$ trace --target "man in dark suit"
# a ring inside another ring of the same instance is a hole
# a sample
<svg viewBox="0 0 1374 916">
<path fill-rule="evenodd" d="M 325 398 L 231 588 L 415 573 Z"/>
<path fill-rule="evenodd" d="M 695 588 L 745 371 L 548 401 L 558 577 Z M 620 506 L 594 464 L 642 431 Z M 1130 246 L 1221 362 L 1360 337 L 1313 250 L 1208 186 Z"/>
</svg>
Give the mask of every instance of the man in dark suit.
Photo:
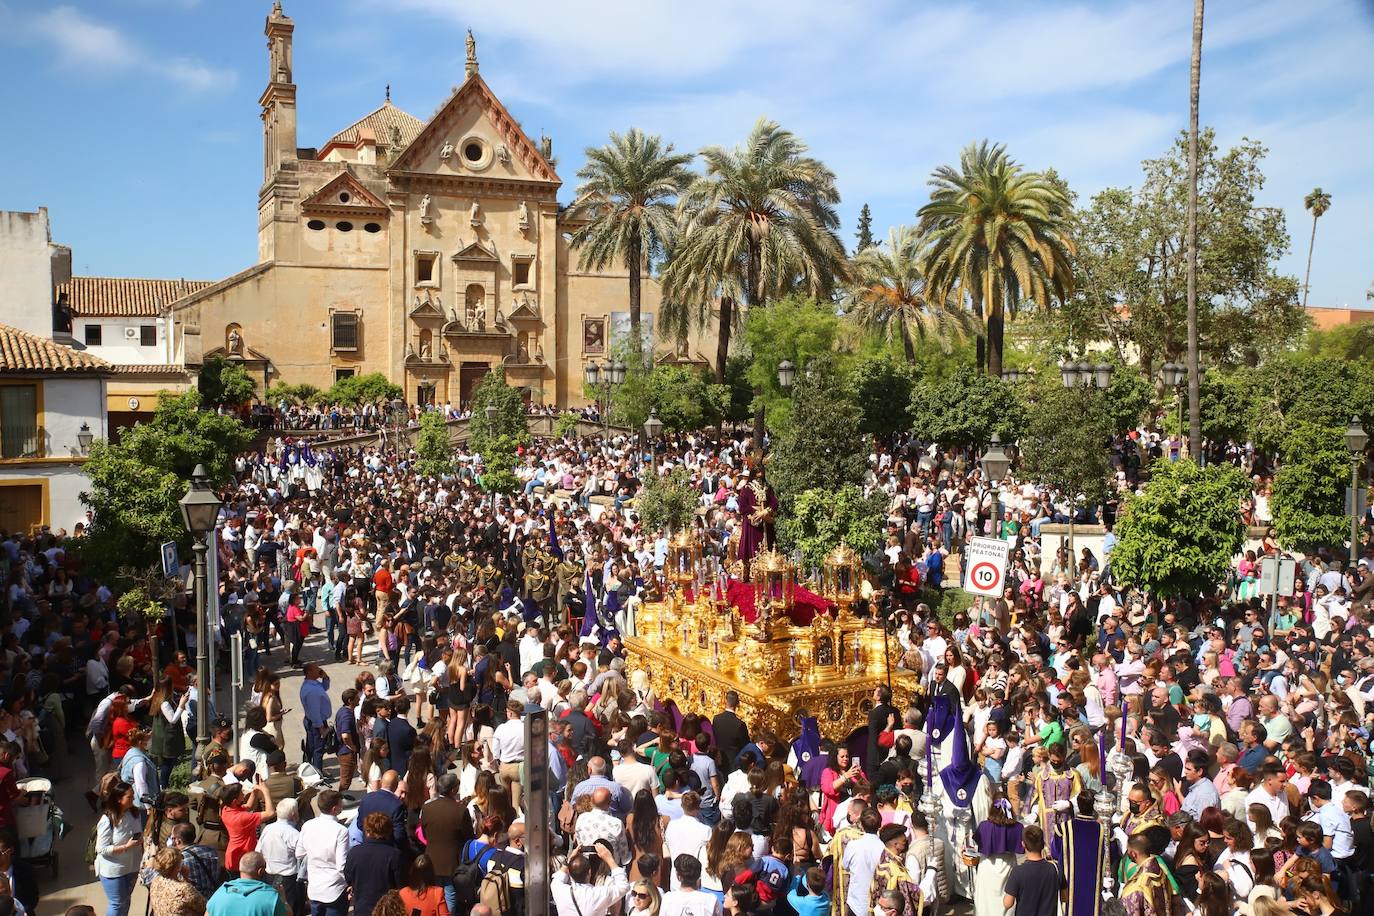
<svg viewBox="0 0 1374 916">
<path fill-rule="evenodd" d="M 357 821 L 360 825 L 369 814 L 382 813 L 391 818 L 393 827 L 392 838 L 396 847 L 404 852 L 408 848 L 406 832 L 407 813 L 404 802 L 397 795 L 401 776 L 392 768 L 382 775 L 379 788 L 363 796 L 358 807 Z"/>
<path fill-rule="evenodd" d="M 868 717 L 868 725 L 867 748 L 865 762 L 865 771 L 870 783 L 874 784 L 879 766 L 887 754 L 887 748 L 881 748 L 878 742 L 879 735 L 888 729 L 890 722 L 899 721 L 896 710 L 891 704 L 892 696 L 891 689 L 884 684 L 874 690 L 874 706 Z"/>
<path fill-rule="evenodd" d="M 467 812 L 454 798 L 459 784 L 458 777 L 452 773 L 445 773 L 435 782 L 438 797 L 421 808 L 420 823 L 426 842 L 426 853 L 433 864 L 440 885 L 443 889 L 450 914 L 459 912 L 457 894 L 452 884 L 451 876 L 459 861 L 459 856 L 463 843 L 462 836 L 471 829 Z"/>
<path fill-rule="evenodd" d="M 406 718 L 409 708 L 409 697 L 400 697 L 393 702 L 393 714 L 386 724 L 385 736 L 389 746 L 389 757 L 390 765 L 402 778 L 407 774 L 409 757 L 416 743 L 416 731 Z"/>
<path fill-rule="evenodd" d="M 714 717 L 712 721 L 713 733 L 716 745 L 720 751 L 727 773 L 734 768 L 734 762 L 739 754 L 751 740 L 748 726 L 736 713 L 740 699 L 737 691 L 729 690 L 725 696 L 726 709 Z"/>
</svg>

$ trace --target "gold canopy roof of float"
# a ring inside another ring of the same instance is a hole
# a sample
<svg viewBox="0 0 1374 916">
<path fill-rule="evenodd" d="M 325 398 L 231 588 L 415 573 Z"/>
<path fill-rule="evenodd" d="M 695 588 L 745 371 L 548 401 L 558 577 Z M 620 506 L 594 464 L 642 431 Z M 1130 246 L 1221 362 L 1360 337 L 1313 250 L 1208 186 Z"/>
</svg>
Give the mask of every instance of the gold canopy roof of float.
<svg viewBox="0 0 1374 916">
<path fill-rule="evenodd" d="M 837 614 L 817 613 L 809 625 L 796 624 L 790 616 L 795 598 L 796 566 L 783 554 L 769 549 L 755 556 L 749 566 L 757 616 L 751 624 L 725 598 L 728 581 L 715 559 L 703 560 L 701 545 L 692 532 L 684 531 L 670 539 L 666 568 L 668 591 L 662 600 L 643 603 L 636 616 L 636 633 L 625 640 L 631 669 L 644 668 L 659 701 L 674 703 L 680 711 L 711 715 L 723 708 L 725 691 L 734 690 L 741 696 L 741 716 L 784 736 L 797 733 L 797 717 L 803 710 L 817 717 L 825 734 L 837 738 L 866 723 L 874 688 L 890 680 L 898 694 L 917 691 L 914 675 L 896 668 L 882 626 L 855 615 L 853 609 L 860 597 L 862 566 L 859 555 L 845 544 L 838 545 L 823 561 L 821 594 L 838 608 Z"/>
</svg>

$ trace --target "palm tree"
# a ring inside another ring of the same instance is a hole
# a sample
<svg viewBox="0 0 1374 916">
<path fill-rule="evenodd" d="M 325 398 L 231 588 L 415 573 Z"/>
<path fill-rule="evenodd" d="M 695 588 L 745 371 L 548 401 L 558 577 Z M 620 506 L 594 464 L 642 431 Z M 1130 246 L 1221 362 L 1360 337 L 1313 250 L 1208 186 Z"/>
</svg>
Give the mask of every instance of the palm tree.
<svg viewBox="0 0 1374 916">
<path fill-rule="evenodd" d="M 691 183 L 693 176 L 688 167 L 694 156 L 675 152 L 672 145 L 632 127 L 624 136 L 613 132 L 607 145 L 586 149 L 587 162 L 577 174 L 581 181 L 569 217 L 587 221 L 573 232 L 571 243 L 579 252 L 579 269 L 601 270 L 618 261 L 628 269 L 631 346 L 634 354 L 640 354 L 642 343 L 641 320 L 641 272 L 664 255 L 672 243 L 676 227 L 673 199 Z"/>
<path fill-rule="evenodd" d="M 1201 447 L 1200 367 L 1197 297 L 1197 227 L 1198 195 L 1198 138 L 1201 58 L 1205 0 L 1195 0 L 1190 78 L 1190 118 L 1188 152 L 1187 266 L 1186 288 L 1188 349 L 1187 359 L 1189 402 L 1189 443 L 1194 450 Z"/>
<path fill-rule="evenodd" d="M 819 298 L 829 296 L 844 266 L 844 251 L 837 234 L 839 222 L 835 207 L 839 200 L 834 174 L 818 160 L 808 156 L 806 144 L 774 122 L 760 118 L 743 145 L 730 150 L 716 145 L 701 151 L 706 170 L 679 199 L 680 240 L 663 274 L 669 300 L 706 302 L 720 300 L 716 376 L 722 381 L 737 307 L 742 300 L 750 307 L 763 307 L 770 298 L 795 290 Z"/>
<path fill-rule="evenodd" d="M 1025 171 L 1008 156 L 1003 146 L 984 142 L 964 148 L 958 170 L 944 165 L 931 174 L 932 199 L 917 212 L 927 241 L 922 260 L 929 299 L 934 301 L 961 300 L 965 292 L 971 297 L 975 314 L 986 319 L 989 346 L 987 370 L 990 375 L 1001 376 L 1005 316 L 1025 299 L 1047 308 L 1052 297 L 1062 302 L 1072 290 L 1071 257 L 1075 248 L 1069 236 L 1070 201 L 1062 185 L 1039 173 Z"/>
<path fill-rule="evenodd" d="M 1310 274 L 1317 224 L 1317 220 L 1327 212 L 1331 205 L 1331 195 L 1317 187 L 1304 198 L 1304 207 L 1312 213 L 1313 222 L 1312 226 L 1304 285 L 1303 302 L 1303 308 L 1306 309 L 1308 301 L 1308 294 L 1310 290 Z"/>
<path fill-rule="evenodd" d="M 971 330 L 970 313 L 951 300 L 928 300 L 921 262 L 923 239 L 916 227 L 902 226 L 891 229 L 886 245 L 871 245 L 858 252 L 851 262 L 850 273 L 852 281 L 847 291 L 846 306 L 849 315 L 856 324 L 867 332 L 881 334 L 887 339 L 900 338 L 908 362 L 915 362 L 914 339 L 932 338 L 945 345 L 952 332 L 963 334 Z"/>
</svg>

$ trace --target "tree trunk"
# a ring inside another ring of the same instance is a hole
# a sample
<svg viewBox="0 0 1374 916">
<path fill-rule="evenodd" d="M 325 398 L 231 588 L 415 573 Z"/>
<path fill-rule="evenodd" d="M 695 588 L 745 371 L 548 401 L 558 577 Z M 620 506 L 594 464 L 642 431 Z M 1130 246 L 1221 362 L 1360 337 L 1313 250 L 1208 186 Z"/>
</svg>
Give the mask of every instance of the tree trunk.
<svg viewBox="0 0 1374 916">
<path fill-rule="evenodd" d="M 1189 190 L 1188 194 L 1187 239 L 1188 254 L 1187 275 L 1188 390 L 1189 394 L 1189 447 L 1194 454 L 1201 454 L 1200 372 L 1198 326 L 1197 284 L 1198 136 L 1201 59 L 1205 0 L 1195 0 L 1190 85 L 1190 115 L 1188 149 Z"/>
<path fill-rule="evenodd" d="M 1004 341 L 1004 323 L 1005 309 L 1002 303 L 993 303 L 989 311 L 987 322 L 988 344 L 987 374 L 994 378 L 1000 378 L 1002 373 Z"/>
<path fill-rule="evenodd" d="M 715 380 L 717 384 L 724 384 L 726 371 L 733 319 L 734 303 L 730 297 L 722 297 L 720 302 L 718 334 L 715 371 Z"/>
<path fill-rule="evenodd" d="M 909 364 L 915 364 L 915 354 L 913 342 L 907 326 L 904 321 L 901 325 L 901 338 L 906 359 Z"/>
<path fill-rule="evenodd" d="M 761 244 L 751 238 L 748 248 L 746 271 L 747 299 L 750 309 L 764 306 L 764 298 L 761 286 L 761 270 L 759 264 L 761 253 Z M 765 426 L 765 409 L 759 397 L 759 406 L 755 409 L 753 421 L 753 437 L 755 450 L 762 454 Z M 761 391 L 755 389 L 754 393 L 757 398 L 761 395 Z"/>
<path fill-rule="evenodd" d="M 627 246 L 626 259 L 629 281 L 629 296 L 630 330 L 631 335 L 630 352 L 636 357 L 635 362 L 640 368 L 644 365 L 642 349 L 641 312 L 641 270 L 642 248 L 639 233 L 631 233 Z"/>
<path fill-rule="evenodd" d="M 1305 311 L 1308 304 L 1308 297 L 1310 290 L 1310 275 L 1315 239 L 1315 234 L 1317 226 L 1318 215 L 1314 212 L 1313 216 L 1312 229 L 1309 244 L 1309 250 L 1303 288 L 1303 296 L 1302 306 Z"/>
<path fill-rule="evenodd" d="M 984 373 L 986 366 L 986 334 L 978 334 L 975 341 L 976 351 L 975 355 L 976 361 L 976 368 L 978 373 Z"/>
</svg>

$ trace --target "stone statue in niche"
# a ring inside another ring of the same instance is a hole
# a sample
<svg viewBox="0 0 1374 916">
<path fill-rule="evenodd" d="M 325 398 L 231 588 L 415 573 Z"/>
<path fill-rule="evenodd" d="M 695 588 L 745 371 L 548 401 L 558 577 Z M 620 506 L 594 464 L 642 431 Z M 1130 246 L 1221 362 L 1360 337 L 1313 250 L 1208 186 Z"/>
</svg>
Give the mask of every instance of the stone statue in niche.
<svg viewBox="0 0 1374 916">
<path fill-rule="evenodd" d="M 478 227 L 482 225 L 482 216 L 478 200 L 474 200 L 470 208 L 470 225 L 474 227 Z"/>
<path fill-rule="evenodd" d="M 431 357 L 431 346 L 427 341 L 422 341 L 420 347 L 420 351 L 419 355 L 422 360 L 429 360 Z"/>
<path fill-rule="evenodd" d="M 496 154 L 496 158 L 504 165 L 509 165 L 511 161 L 511 155 L 508 147 L 504 144 L 497 145 Z"/>
<path fill-rule="evenodd" d="M 454 144 L 450 141 L 446 140 L 440 151 L 439 157 L 441 161 L 448 162 L 454 151 Z"/>
<path fill-rule="evenodd" d="M 227 341 L 227 350 L 230 354 L 241 355 L 244 347 L 242 334 L 238 328 L 234 327 L 229 330 Z"/>
<path fill-rule="evenodd" d="M 425 194 L 421 200 L 419 206 L 419 213 L 422 224 L 428 224 L 432 222 L 433 218 L 432 212 L 433 206 L 432 198 L 429 194 Z"/>
<path fill-rule="evenodd" d="M 522 200 L 519 206 L 518 215 L 518 225 L 520 229 L 525 230 L 530 227 L 530 215 L 526 202 Z"/>
</svg>

